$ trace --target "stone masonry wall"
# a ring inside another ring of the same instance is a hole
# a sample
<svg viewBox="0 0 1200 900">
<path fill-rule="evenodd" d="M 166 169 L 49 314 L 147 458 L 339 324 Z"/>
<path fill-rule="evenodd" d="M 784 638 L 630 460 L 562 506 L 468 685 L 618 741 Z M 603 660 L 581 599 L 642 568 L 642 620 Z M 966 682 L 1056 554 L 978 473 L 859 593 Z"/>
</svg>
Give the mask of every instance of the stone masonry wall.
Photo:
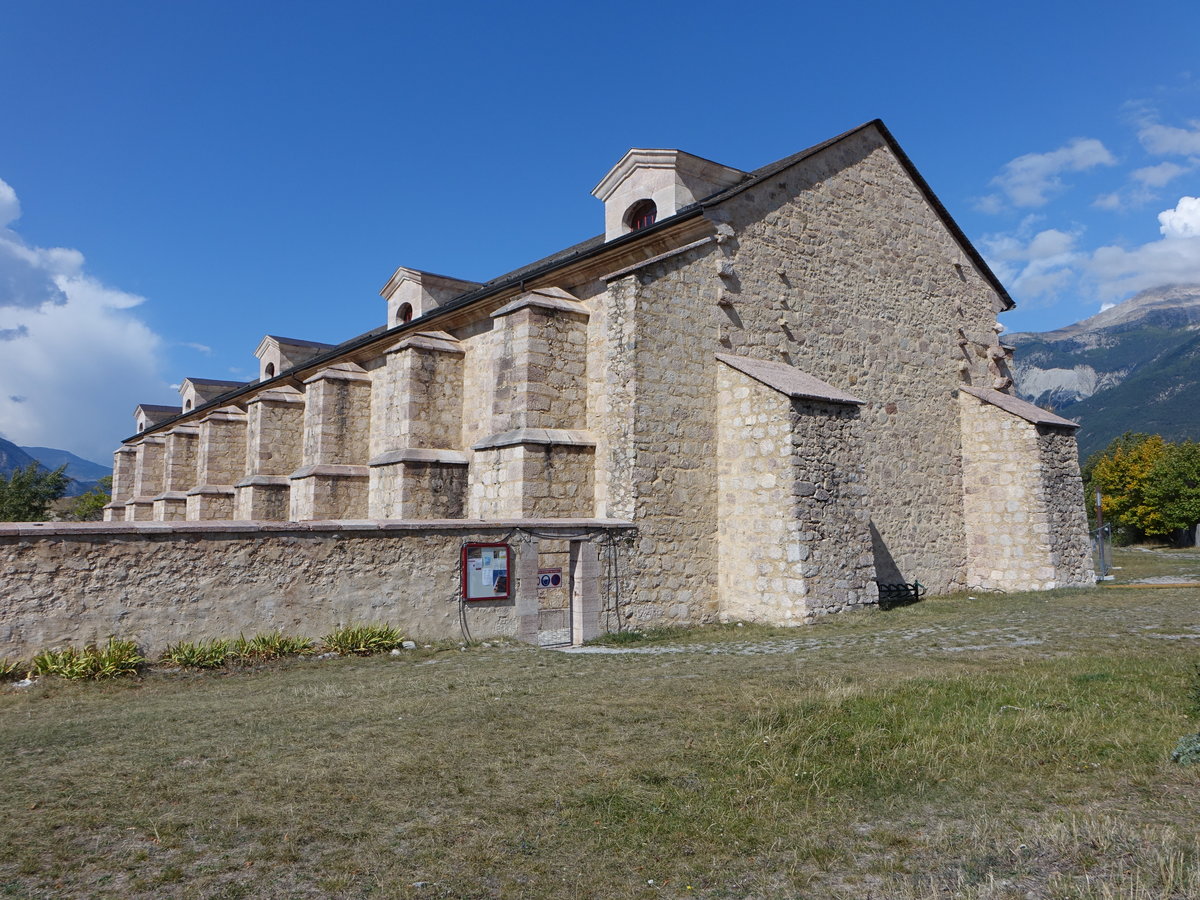
<svg viewBox="0 0 1200 900">
<path fill-rule="evenodd" d="M 346 624 L 390 623 L 422 639 L 459 638 L 460 550 L 463 541 L 502 541 L 516 522 L 464 525 L 437 523 L 367 526 L 348 522 L 322 527 L 299 524 L 183 523 L 174 526 L 92 525 L 24 527 L 0 524 L 0 659 L 26 659 L 43 648 L 103 641 L 112 636 L 137 640 L 144 652 L 156 654 L 175 641 L 248 635 L 275 630 L 315 637 Z M 467 604 L 467 623 L 476 639 L 516 633 L 515 600 Z M 575 520 L 563 527 L 569 534 L 588 527 Z M 540 530 L 553 530 L 552 523 L 536 523 Z M 537 560 L 528 567 L 536 578 Z"/>
<path fill-rule="evenodd" d="M 1041 476 L 1040 481 L 1041 494 L 1047 510 L 1050 557 L 1056 571 L 1056 582 L 1059 586 L 1070 585 L 1085 586 L 1095 584 L 1095 578 L 1076 440 L 1073 434 L 1063 429 L 1050 426 L 1038 426 L 1038 446 Z"/>
<path fill-rule="evenodd" d="M 630 396 L 616 398 L 614 417 L 619 420 L 627 403 L 631 411 L 625 435 L 610 435 L 609 515 L 630 505 L 638 530 L 633 602 L 629 611 L 636 622 L 667 621 L 696 623 L 715 620 L 718 612 L 716 423 L 717 419 L 716 358 L 718 331 L 714 293 L 719 284 L 711 259 L 715 244 L 711 244 L 652 264 L 609 284 L 609 292 L 633 321 L 622 355 L 631 361 L 637 377 Z M 611 360 L 612 370 L 620 371 L 620 360 Z"/>
<path fill-rule="evenodd" d="M 709 263 L 710 283 L 718 275 L 727 305 L 721 317 L 721 347 L 738 354 L 786 362 L 866 400 L 861 414 L 878 574 L 883 581 L 919 580 L 938 593 L 964 587 L 964 536 L 959 411 L 953 397 L 961 378 L 988 387 L 986 346 L 993 341 L 997 299 L 880 137 L 867 129 L 741 193 L 709 213 L 725 232 L 720 257 Z"/>
</svg>

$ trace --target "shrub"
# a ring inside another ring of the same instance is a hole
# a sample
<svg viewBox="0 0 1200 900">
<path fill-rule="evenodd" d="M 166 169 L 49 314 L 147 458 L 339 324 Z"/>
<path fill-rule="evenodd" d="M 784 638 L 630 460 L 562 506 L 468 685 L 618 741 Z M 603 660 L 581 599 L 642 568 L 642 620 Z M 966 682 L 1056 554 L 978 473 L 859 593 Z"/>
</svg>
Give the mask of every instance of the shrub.
<svg viewBox="0 0 1200 900">
<path fill-rule="evenodd" d="M 231 641 L 223 639 L 213 639 L 208 641 L 194 642 L 181 642 L 168 647 L 162 658 L 163 661 L 182 667 L 207 669 L 218 668 L 224 665 L 231 652 Z"/>
<path fill-rule="evenodd" d="M 1187 765 L 1200 765 L 1200 733 L 1182 737 L 1171 755 L 1171 759 L 1175 762 Z"/>
<path fill-rule="evenodd" d="M 366 625 L 362 626 L 348 626 L 337 629 L 322 638 L 323 644 L 330 650 L 343 655 L 368 655 L 393 649 L 401 646 L 405 638 L 404 634 L 397 629 L 386 625 Z"/>
<path fill-rule="evenodd" d="M 17 661 L 0 658 L 0 681 L 16 680 L 21 672 L 22 665 Z"/>
<path fill-rule="evenodd" d="M 281 632 L 260 634 L 248 639 L 243 635 L 233 641 L 228 654 L 243 661 L 256 662 L 277 659 L 285 656 L 305 654 L 313 650 L 313 642 L 307 638 L 285 635 Z"/>
<path fill-rule="evenodd" d="M 103 679 L 135 674 L 148 661 L 139 654 L 135 642 L 110 638 L 104 647 L 89 645 L 81 649 L 70 647 L 60 650 L 47 650 L 35 655 L 33 662 L 33 671 L 39 675 L 56 675 L 69 679 Z"/>
</svg>

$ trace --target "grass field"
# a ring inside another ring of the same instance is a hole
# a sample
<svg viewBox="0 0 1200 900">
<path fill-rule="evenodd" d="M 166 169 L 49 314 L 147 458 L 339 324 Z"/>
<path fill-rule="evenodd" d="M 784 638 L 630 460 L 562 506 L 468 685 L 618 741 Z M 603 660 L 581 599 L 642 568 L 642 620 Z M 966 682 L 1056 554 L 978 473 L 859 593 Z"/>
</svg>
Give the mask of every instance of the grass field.
<svg viewBox="0 0 1200 900">
<path fill-rule="evenodd" d="M 506 645 L 407 651 L 403 656 L 292 661 L 202 674 L 151 672 L 141 679 L 79 684 L 44 679 L 31 688 L 0 687 L 0 897 L 259 897 L 936 898 L 1200 898 L 1200 768 L 1169 761 L 1178 739 L 1200 728 L 1196 693 L 1200 646 L 1200 589 L 1122 584 L 1155 575 L 1200 572 L 1200 554 L 1117 551 L 1118 582 L 1094 589 L 1033 594 L 938 598 L 892 612 L 841 616 L 802 630 L 723 625 L 567 654 Z"/>
</svg>

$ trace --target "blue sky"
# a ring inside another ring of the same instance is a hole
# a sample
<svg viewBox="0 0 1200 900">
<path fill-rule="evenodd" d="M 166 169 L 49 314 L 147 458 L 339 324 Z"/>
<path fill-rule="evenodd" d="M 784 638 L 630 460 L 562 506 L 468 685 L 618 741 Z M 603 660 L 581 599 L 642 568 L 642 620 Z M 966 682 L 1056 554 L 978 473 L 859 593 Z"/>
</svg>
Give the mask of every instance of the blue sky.
<svg viewBox="0 0 1200 900">
<path fill-rule="evenodd" d="M 1200 49 L 1200 3 L 1055 3 L 538 3 L 90 2 L 12 0 L 0 7 L 0 436 L 20 443 L 59 446 L 102 461 L 131 430 L 137 402 L 179 402 L 171 386 L 186 377 L 254 378 L 254 349 L 265 332 L 336 343 L 383 323 L 386 305 L 377 292 L 398 264 L 482 281 L 602 231 L 602 207 L 589 191 L 630 146 L 676 147 L 743 169 L 754 168 L 881 116 L 945 204 L 1005 281 L 1020 308 L 1002 318 L 1010 330 L 1044 330 L 1078 320 L 1147 286 L 1200 279 Z"/>
</svg>

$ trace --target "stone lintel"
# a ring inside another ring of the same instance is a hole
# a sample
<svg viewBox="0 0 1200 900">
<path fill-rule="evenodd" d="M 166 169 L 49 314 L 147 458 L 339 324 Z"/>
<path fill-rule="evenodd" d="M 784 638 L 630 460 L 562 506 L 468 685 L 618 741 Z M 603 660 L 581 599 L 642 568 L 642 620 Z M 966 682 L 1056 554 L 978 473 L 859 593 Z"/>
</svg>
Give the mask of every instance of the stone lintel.
<svg viewBox="0 0 1200 900">
<path fill-rule="evenodd" d="M 233 485 L 202 485 L 187 491 L 185 496 L 221 496 L 226 495 L 231 497 L 234 493 L 234 489 Z"/>
<path fill-rule="evenodd" d="M 465 355 L 465 351 L 457 339 L 445 332 L 421 332 L 402 340 L 392 347 L 385 351 L 385 355 L 389 355 L 413 348 L 461 355 Z"/>
<path fill-rule="evenodd" d="M 469 461 L 463 452 L 449 449 L 419 448 L 408 448 L 385 452 L 371 459 L 368 465 L 372 467 L 386 466 L 411 462 L 424 463 L 435 463 L 453 465 L 468 465 Z"/>
<path fill-rule="evenodd" d="M 491 436 L 473 445 L 473 450 L 485 450 L 525 444 L 550 446 L 554 445 L 592 447 L 596 446 L 596 440 L 590 431 L 577 429 L 520 428 Z"/>
<path fill-rule="evenodd" d="M 563 311 L 585 317 L 589 317 L 590 313 L 586 305 L 564 290 L 554 287 L 549 287 L 526 292 L 500 308 L 491 314 L 491 318 L 499 318 L 529 307 L 536 307 L 558 311 Z"/>
<path fill-rule="evenodd" d="M 290 480 L 289 476 L 278 476 L 256 475 L 244 479 L 238 482 L 233 486 L 236 488 L 251 487 L 274 487 L 285 488 L 290 486 Z"/>
<path fill-rule="evenodd" d="M 341 363 L 321 369 L 314 375 L 304 380 L 304 384 L 312 384 L 323 380 L 357 382 L 370 382 L 371 378 L 362 367 L 352 363 Z"/>
<path fill-rule="evenodd" d="M 963 385 L 959 388 L 964 392 L 982 401 L 1036 425 L 1045 425 L 1073 429 L 1080 429 L 1080 424 L 1058 416 L 1020 398 L 991 389 L 984 389 Z"/>
<path fill-rule="evenodd" d="M 299 468 L 287 478 L 292 481 L 315 476 L 342 478 L 369 478 L 369 467 L 364 465 L 312 465 Z"/>
</svg>

